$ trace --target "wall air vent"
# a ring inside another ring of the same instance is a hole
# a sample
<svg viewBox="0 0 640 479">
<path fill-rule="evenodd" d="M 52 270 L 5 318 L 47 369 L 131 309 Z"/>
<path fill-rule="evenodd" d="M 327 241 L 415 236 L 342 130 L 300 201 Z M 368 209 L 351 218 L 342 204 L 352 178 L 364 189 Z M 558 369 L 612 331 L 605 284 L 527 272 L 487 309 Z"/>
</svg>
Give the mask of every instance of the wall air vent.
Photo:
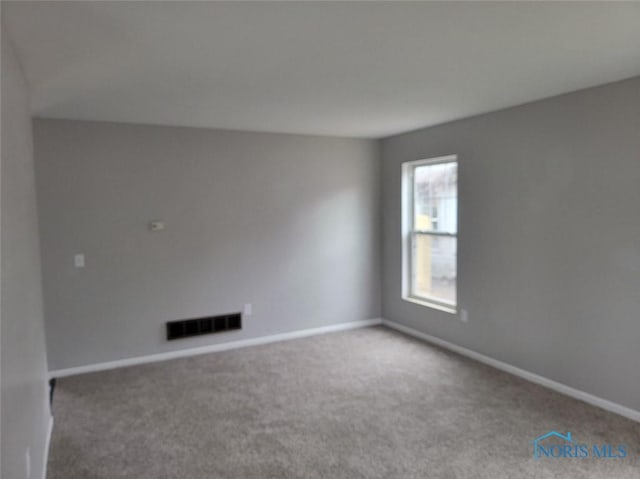
<svg viewBox="0 0 640 479">
<path fill-rule="evenodd" d="M 239 330 L 242 328 L 242 317 L 241 313 L 234 313 L 222 315 L 174 321 L 166 322 L 167 340 L 172 340 L 222 332 L 226 331 Z"/>
</svg>

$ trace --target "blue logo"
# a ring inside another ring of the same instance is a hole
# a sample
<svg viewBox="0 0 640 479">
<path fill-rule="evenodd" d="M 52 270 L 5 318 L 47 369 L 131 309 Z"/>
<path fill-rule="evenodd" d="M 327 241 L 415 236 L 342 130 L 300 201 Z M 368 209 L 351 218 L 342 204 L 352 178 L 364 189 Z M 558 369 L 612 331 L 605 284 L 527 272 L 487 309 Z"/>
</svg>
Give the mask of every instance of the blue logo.
<svg viewBox="0 0 640 479">
<path fill-rule="evenodd" d="M 617 445 L 607 444 L 593 444 L 590 446 L 586 444 L 576 442 L 569 431 L 565 435 L 556 431 L 551 431 L 538 437 L 531 442 L 534 447 L 534 451 L 533 455 L 535 459 L 546 458 L 577 458 L 582 459 L 587 458 L 620 459 L 627 457 L 627 446 L 624 444 Z"/>
</svg>

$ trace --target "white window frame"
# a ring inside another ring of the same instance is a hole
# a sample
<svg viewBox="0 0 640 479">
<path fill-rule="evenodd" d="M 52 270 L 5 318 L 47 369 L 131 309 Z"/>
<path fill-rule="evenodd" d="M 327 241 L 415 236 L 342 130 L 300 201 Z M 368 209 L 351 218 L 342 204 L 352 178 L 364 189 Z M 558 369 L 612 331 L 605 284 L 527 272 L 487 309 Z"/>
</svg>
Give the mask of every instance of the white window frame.
<svg viewBox="0 0 640 479">
<path fill-rule="evenodd" d="M 414 303 L 451 313 L 457 314 L 459 301 L 458 294 L 458 279 L 459 265 L 456 257 L 456 303 L 447 302 L 434 298 L 418 296 L 412 293 L 413 260 L 412 255 L 413 235 L 420 234 L 414 230 L 414 181 L 415 169 L 421 166 L 448 163 L 457 163 L 459 172 L 459 164 L 457 155 L 447 155 L 439 157 L 410 161 L 402 163 L 402 294 L 402 299 Z M 455 233 L 445 232 L 439 233 L 429 232 L 430 235 L 452 237 L 458 242 L 459 232 L 458 226 Z M 456 222 L 459 227 L 459 200 L 456 215 Z"/>
</svg>

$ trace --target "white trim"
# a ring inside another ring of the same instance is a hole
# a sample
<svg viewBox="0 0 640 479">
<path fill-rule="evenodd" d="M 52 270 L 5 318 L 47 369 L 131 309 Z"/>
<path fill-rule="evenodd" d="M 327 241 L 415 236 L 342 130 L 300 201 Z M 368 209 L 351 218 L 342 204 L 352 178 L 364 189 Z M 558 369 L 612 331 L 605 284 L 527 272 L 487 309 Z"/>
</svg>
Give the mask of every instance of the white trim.
<svg viewBox="0 0 640 479">
<path fill-rule="evenodd" d="M 52 434 L 54 422 L 54 419 L 52 415 L 50 415 L 49 420 L 47 434 L 45 440 L 45 446 L 43 458 L 42 475 L 42 479 L 46 479 L 47 475 L 47 470 L 49 453 Z"/>
<path fill-rule="evenodd" d="M 443 303 L 439 303 L 435 301 L 431 301 L 427 299 L 423 299 L 411 296 L 401 298 L 405 301 L 439 310 L 447 313 L 454 314 L 458 314 L 458 310 L 456 305 L 447 305 Z"/>
<path fill-rule="evenodd" d="M 414 168 L 419 166 L 428 165 L 433 165 L 453 162 L 457 162 L 458 158 L 458 154 L 449 154 L 447 155 L 430 158 L 424 158 L 416 160 L 411 160 L 402 163 Z"/>
<path fill-rule="evenodd" d="M 184 349 L 173 351 L 106 362 L 50 371 L 48 377 L 63 377 L 124 367 L 204 354 L 288 340 L 328 333 L 378 325 L 382 323 L 382 318 L 354 321 L 315 328 L 288 332 L 254 338 L 232 341 L 200 347 Z"/>
<path fill-rule="evenodd" d="M 635 410 L 608 400 L 574 388 L 558 382 L 479 353 L 441 339 L 389 320 L 383 319 L 382 323 L 390 328 L 439 346 L 475 360 L 511 374 L 553 390 L 560 393 L 622 416 L 640 423 L 640 411 Z"/>
</svg>

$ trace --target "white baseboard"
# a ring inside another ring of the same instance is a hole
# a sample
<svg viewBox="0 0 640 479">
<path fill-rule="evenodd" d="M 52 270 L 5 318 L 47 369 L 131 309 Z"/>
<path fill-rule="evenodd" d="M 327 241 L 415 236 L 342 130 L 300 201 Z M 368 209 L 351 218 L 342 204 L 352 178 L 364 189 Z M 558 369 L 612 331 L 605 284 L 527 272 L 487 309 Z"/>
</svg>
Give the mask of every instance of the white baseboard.
<svg viewBox="0 0 640 479">
<path fill-rule="evenodd" d="M 476 352 L 441 339 L 389 320 L 383 319 L 382 323 L 388 327 L 439 346 L 488 365 L 550 389 L 565 395 L 582 401 L 603 409 L 620 415 L 640 423 L 640 411 L 635 410 L 555 381 Z"/>
<path fill-rule="evenodd" d="M 48 428 L 47 431 L 47 435 L 45 439 L 45 445 L 43 458 L 42 475 L 42 479 L 46 479 L 47 475 L 47 470 L 49 453 L 52 434 L 53 429 L 54 419 L 52 415 L 49 418 Z"/>
<path fill-rule="evenodd" d="M 227 342 L 200 347 L 179 350 L 106 362 L 50 371 L 49 378 L 57 378 L 124 367 L 204 354 L 288 340 L 328 333 L 378 325 L 382 323 L 381 317 L 376 319 L 364 320 L 342 323 L 316 328 L 300 330 L 253 338 Z"/>
</svg>

